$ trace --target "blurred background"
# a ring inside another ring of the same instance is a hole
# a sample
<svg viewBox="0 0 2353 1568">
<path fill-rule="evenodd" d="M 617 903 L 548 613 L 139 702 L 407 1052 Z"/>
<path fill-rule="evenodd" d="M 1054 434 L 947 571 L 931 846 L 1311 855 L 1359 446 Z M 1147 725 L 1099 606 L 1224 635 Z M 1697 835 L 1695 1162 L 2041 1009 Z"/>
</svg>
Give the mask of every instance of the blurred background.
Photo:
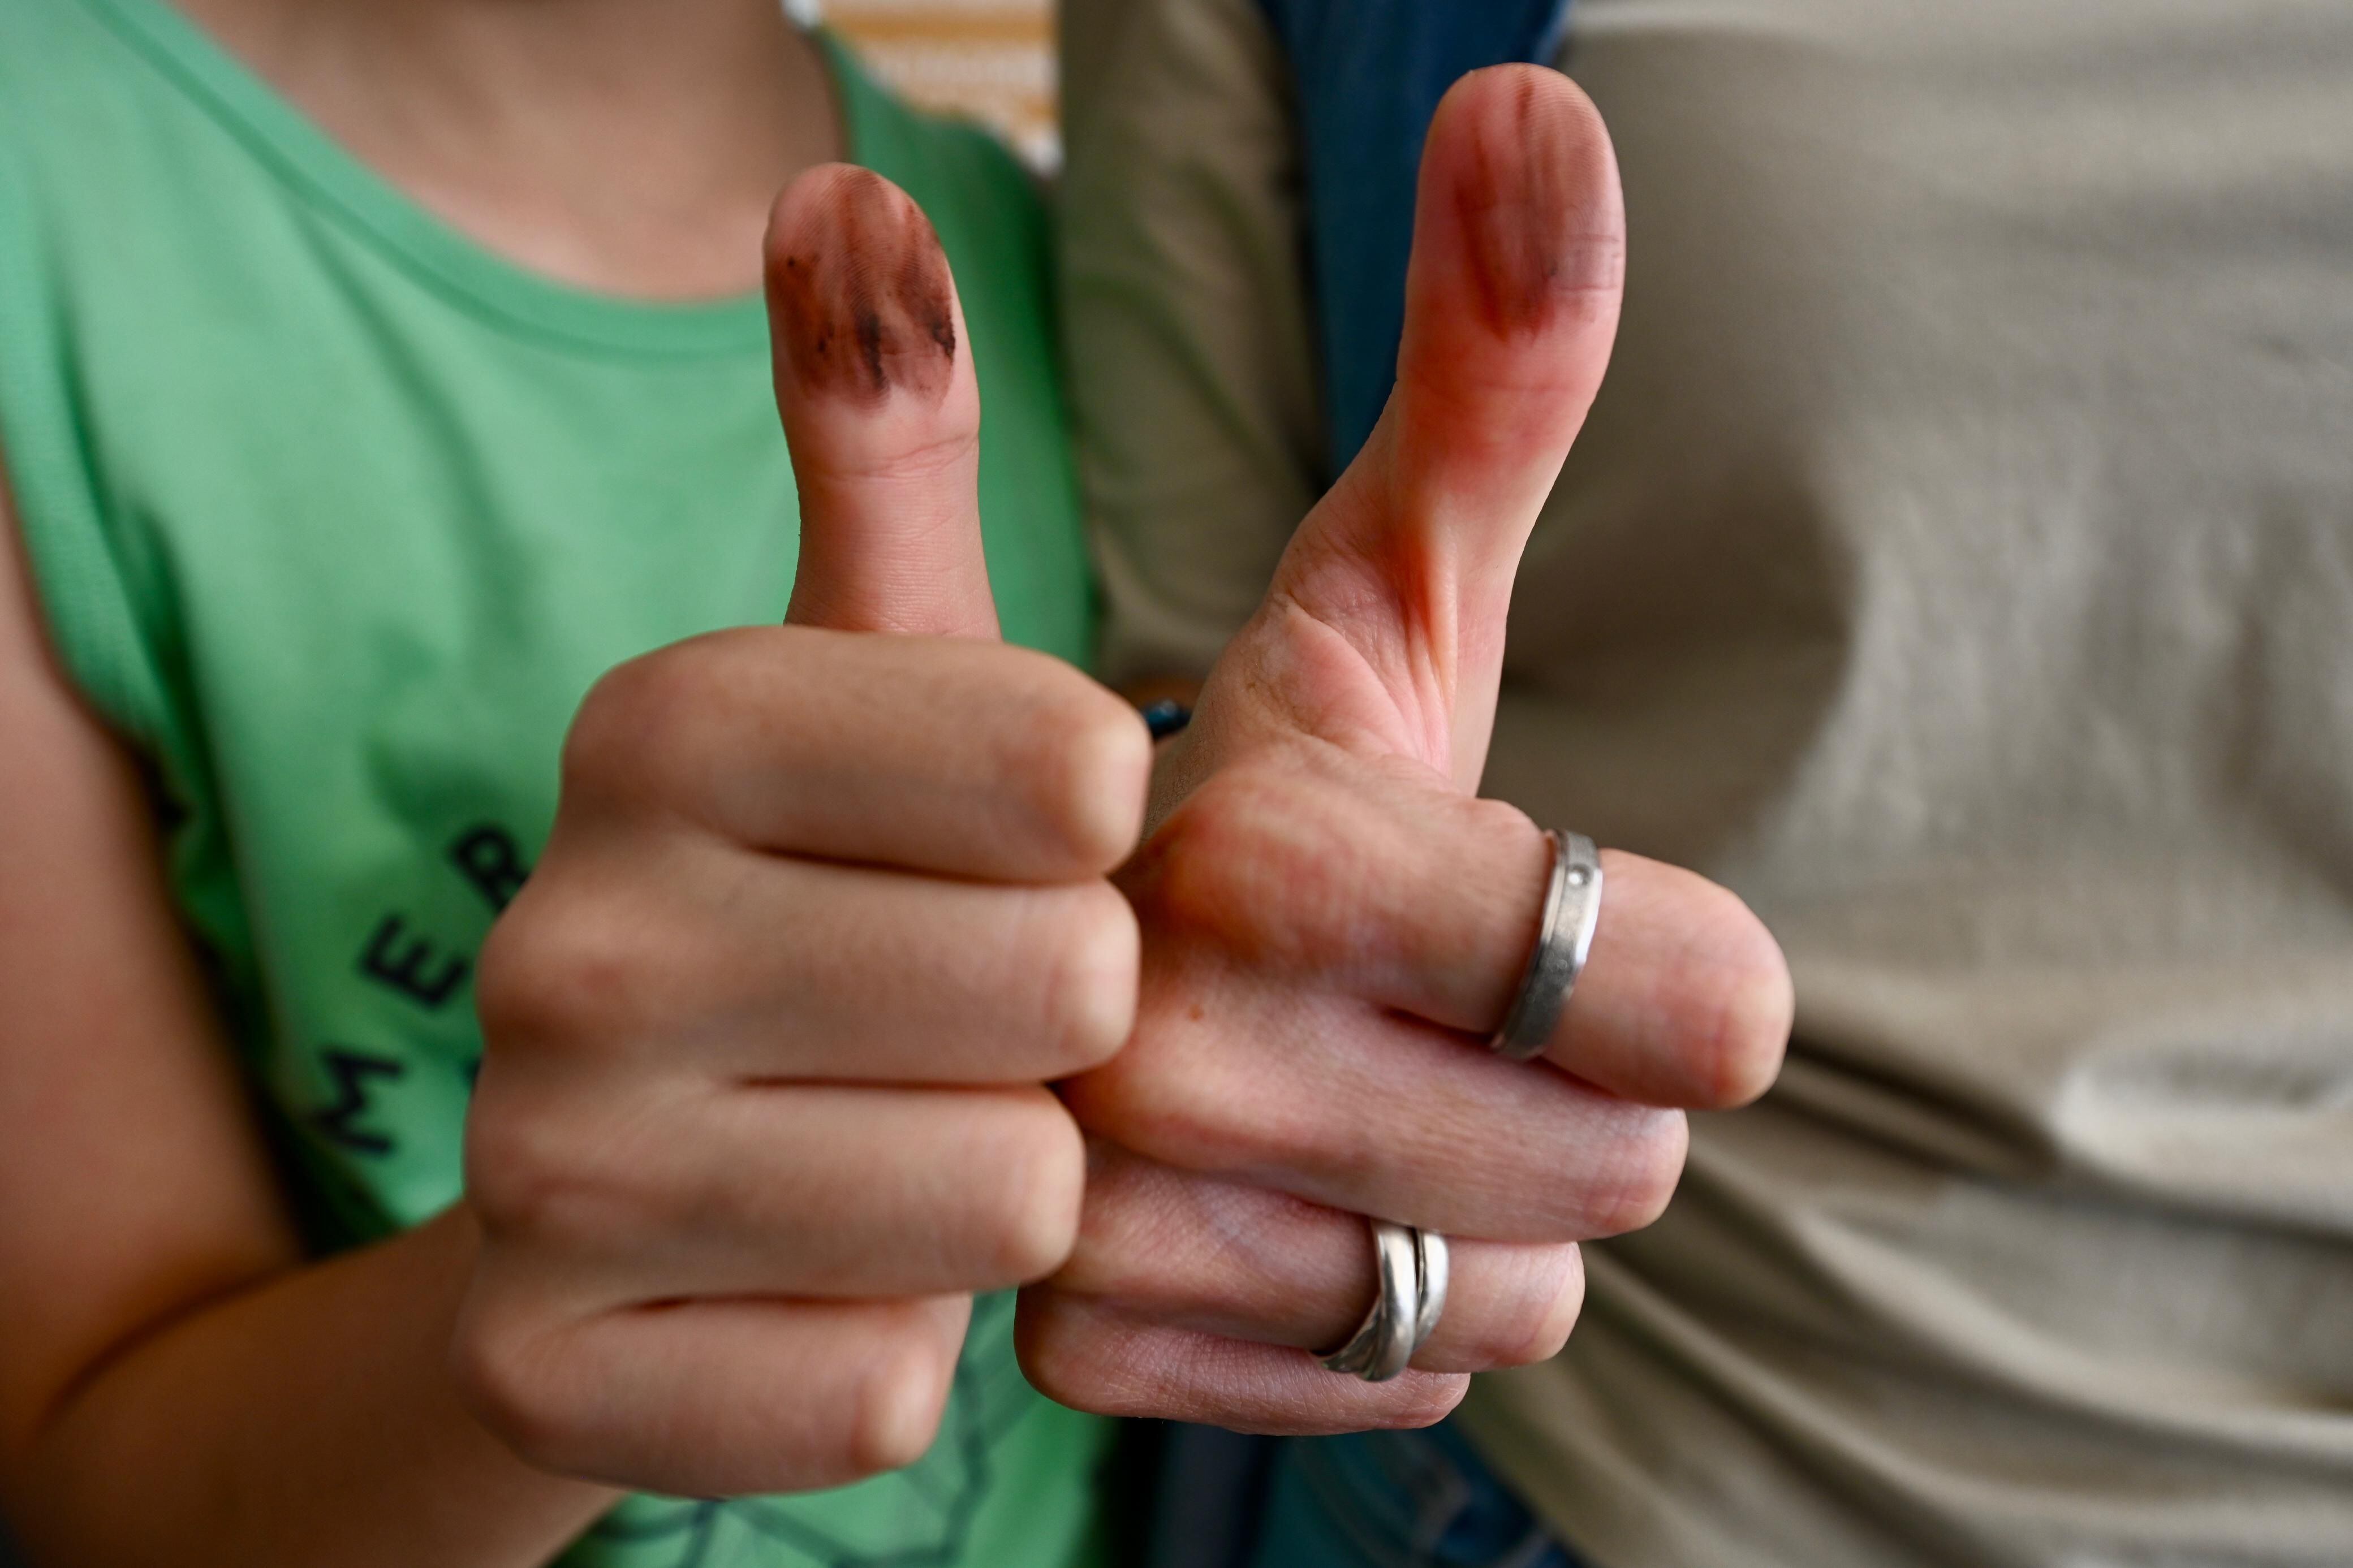
<svg viewBox="0 0 2353 1568">
<path fill-rule="evenodd" d="M 852 43 L 881 78 L 910 99 L 927 108 L 965 115 L 990 126 L 1036 167 L 1051 170 L 1059 162 L 1050 0 L 803 0 L 792 9 L 805 19 L 822 20 Z"/>
</svg>

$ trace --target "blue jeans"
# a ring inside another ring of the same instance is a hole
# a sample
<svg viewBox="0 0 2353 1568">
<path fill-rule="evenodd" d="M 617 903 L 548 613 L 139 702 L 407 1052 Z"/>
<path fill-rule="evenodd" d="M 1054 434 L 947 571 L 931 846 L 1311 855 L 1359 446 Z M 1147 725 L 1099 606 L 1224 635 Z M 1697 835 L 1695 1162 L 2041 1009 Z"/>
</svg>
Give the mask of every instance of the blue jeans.
<svg viewBox="0 0 2353 1568">
<path fill-rule="evenodd" d="M 1554 1539 L 1448 1422 L 1419 1431 L 1366 1433 L 1330 1438 L 1284 1440 L 1276 1454 L 1250 1568 L 1578 1568 L 1578 1559 Z"/>
</svg>

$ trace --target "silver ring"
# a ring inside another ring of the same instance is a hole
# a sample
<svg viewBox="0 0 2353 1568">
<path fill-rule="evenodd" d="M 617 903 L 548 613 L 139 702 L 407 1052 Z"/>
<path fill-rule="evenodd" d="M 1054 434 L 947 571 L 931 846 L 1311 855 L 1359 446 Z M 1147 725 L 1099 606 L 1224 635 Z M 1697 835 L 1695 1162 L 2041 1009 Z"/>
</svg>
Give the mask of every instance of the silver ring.
<svg viewBox="0 0 2353 1568">
<path fill-rule="evenodd" d="M 1501 1027 L 1490 1040 L 1491 1048 L 1506 1058 L 1525 1062 L 1540 1053 L 1550 1039 L 1586 963 L 1596 930 L 1602 895 L 1603 875 L 1594 843 L 1583 835 L 1546 830 L 1552 847 L 1551 868 L 1537 936 L 1516 994 Z"/>
<path fill-rule="evenodd" d="M 1433 1230 L 1415 1229 L 1413 1233 L 1417 1249 L 1418 1300 L 1412 1342 L 1409 1356 L 1418 1352 L 1433 1332 L 1445 1308 L 1451 1275 L 1451 1255 L 1445 1236 Z"/>
<path fill-rule="evenodd" d="M 1377 1286 L 1375 1300 L 1356 1332 L 1339 1348 L 1320 1359 L 1326 1368 L 1373 1382 L 1387 1382 L 1402 1373 L 1436 1326 L 1444 1308 L 1450 1271 L 1450 1256 L 1443 1236 L 1377 1219 L 1367 1219 L 1375 1254 Z"/>
</svg>

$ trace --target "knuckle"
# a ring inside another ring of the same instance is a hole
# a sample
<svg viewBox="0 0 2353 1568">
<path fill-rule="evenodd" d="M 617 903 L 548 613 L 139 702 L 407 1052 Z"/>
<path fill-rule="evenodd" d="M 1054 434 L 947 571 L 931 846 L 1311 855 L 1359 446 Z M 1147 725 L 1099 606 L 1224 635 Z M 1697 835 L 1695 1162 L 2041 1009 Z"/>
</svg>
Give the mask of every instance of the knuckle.
<svg viewBox="0 0 2353 1568">
<path fill-rule="evenodd" d="M 1562 1352 L 1581 1316 L 1586 1283 L 1581 1251 L 1573 1244 L 1563 1249 L 1562 1264 L 1550 1294 L 1541 1300 L 1541 1309 L 1528 1336 L 1517 1352 L 1519 1365 L 1551 1360 Z"/>
<path fill-rule="evenodd" d="M 1132 853 L 1140 832 L 1152 762 L 1150 737 L 1139 715 L 1122 700 L 1072 667 L 1044 655 L 1008 647 L 991 649 L 993 680 L 975 697 L 989 712 L 989 757 L 1018 830 L 1039 860 L 1040 877 L 1103 876 Z"/>
<path fill-rule="evenodd" d="M 1015 1324 L 1016 1356 L 1026 1380 L 1044 1396 L 1072 1408 L 1087 1408 L 1079 1399 L 1082 1381 L 1077 1373 L 1068 1326 L 1070 1310 L 1068 1296 L 1051 1284 L 1029 1287 L 1021 1292 Z"/>
<path fill-rule="evenodd" d="M 1662 1069 L 1656 1087 L 1674 1103 L 1712 1110 L 1746 1104 L 1769 1089 L 1781 1064 L 1794 1017 L 1794 990 L 1786 960 L 1772 934 L 1736 893 L 1689 870 L 1650 862 L 1641 882 L 1628 884 L 1634 905 L 1615 916 L 1630 974 L 1647 974 L 1643 1003 L 1651 1020 L 1643 1029 Z M 1611 930 L 1612 906 L 1605 894 L 1602 920 L 1605 933 Z M 1647 888 L 1647 898 L 1635 898 L 1632 888 Z"/>
<path fill-rule="evenodd" d="M 475 1003 L 487 1049 L 508 1040 L 536 1037 L 542 1006 L 552 992 L 542 961 L 537 916 L 543 883 L 536 889 L 528 884 L 491 928 L 477 961 Z"/>
<path fill-rule="evenodd" d="M 1246 1074 L 1236 1073 L 1219 1052 L 1180 1024 L 1162 1019 L 1145 1021 L 1127 1047 L 1110 1064 L 1062 1085 L 1065 1100 L 1082 1127 L 1148 1157 L 1205 1171 L 1241 1169 L 1267 1156 L 1290 1152 L 1323 1131 L 1315 1108 L 1292 1105 L 1282 1097 L 1250 1093 Z"/>
<path fill-rule="evenodd" d="M 488 1237 L 510 1246 L 571 1256 L 576 1262 L 628 1253 L 649 1237 L 677 1228 L 680 1205 L 658 1143 L 634 1118 L 512 1085 L 493 1063 L 482 1075 L 465 1131 L 464 1169 L 467 1202 Z"/>
<path fill-rule="evenodd" d="M 499 1236 L 513 1236 L 543 1229 L 547 1215 L 558 1209 L 575 1181 L 564 1144 L 553 1125 L 490 1081 L 478 1089 L 474 1112 L 470 1118 L 465 1139 L 465 1177 L 468 1200 L 487 1232 Z"/>
<path fill-rule="evenodd" d="M 565 995 L 539 919 L 539 889 L 529 888 L 491 929 L 478 960 L 475 993 L 477 1016 L 482 1030 L 487 1061 L 504 1051 L 562 1034 L 559 1005 Z"/>
<path fill-rule="evenodd" d="M 955 1368 L 955 1357 L 932 1336 L 914 1332 L 893 1336 L 885 1351 L 876 1355 L 858 1384 L 853 1399 L 847 1445 L 849 1468 L 854 1476 L 863 1477 L 902 1468 L 916 1462 L 929 1450 L 938 1432 Z"/>
<path fill-rule="evenodd" d="M 550 878 L 543 867 L 537 885 L 528 885 L 488 936 L 479 963 L 477 1005 L 487 1048 L 576 1048 L 607 1037 L 627 1037 L 659 1016 L 655 986 L 663 963 L 650 950 L 643 929 L 634 930 L 589 900 L 565 897 L 558 877 Z"/>
<path fill-rule="evenodd" d="M 1042 1097 L 1033 1108 L 1025 1106 L 1013 1131 L 998 1148 L 988 1152 L 997 1199 L 992 1219 L 990 1263 L 995 1281 L 1024 1282 L 1047 1277 L 1063 1265 L 1077 1244 L 1085 1184 L 1085 1150 L 1075 1122 L 1049 1097 Z"/>
<path fill-rule="evenodd" d="M 1152 763 L 1151 739 L 1140 717 L 1114 695 L 1068 667 L 1053 664 L 1010 748 L 1042 843 L 1050 847 L 1054 858 L 1083 875 L 1103 875 L 1125 859 L 1134 849 L 1140 834 Z"/>
<path fill-rule="evenodd" d="M 1205 784 L 1173 815 L 1161 838 L 1157 890 L 1161 911 L 1184 928 L 1215 934 L 1267 959 L 1309 963 L 1326 958 L 1336 923 L 1324 916 L 1348 907 L 1345 870 L 1355 863 L 1340 817 L 1341 802 L 1310 796 L 1307 781 L 1279 766 L 1245 763 L 1228 769 Z"/>
<path fill-rule="evenodd" d="M 706 685 L 697 647 L 691 644 L 661 648 L 614 667 L 596 680 L 578 708 L 563 746 L 561 770 L 565 792 L 617 793 L 625 796 L 641 793 L 657 776 L 654 765 L 678 751 L 676 728 L 682 715 L 692 712 Z"/>
<path fill-rule="evenodd" d="M 1055 952 L 1044 968 L 1046 1027 L 1050 1037 L 1059 1042 L 1065 1072 L 1082 1071 L 1108 1062 L 1126 1041 L 1135 1024 L 1141 943 L 1136 919 L 1125 900 L 1106 882 L 1078 888 L 1065 903 L 1066 921 Z"/>
<path fill-rule="evenodd" d="M 1103 1318 L 1083 1300 L 1048 1287 L 1024 1290 L 1016 1321 L 1015 1342 L 1018 1359 L 1027 1380 L 1042 1394 L 1071 1408 L 1103 1415 L 1144 1414 L 1150 1408 L 1148 1359 L 1134 1330 Z"/>
</svg>

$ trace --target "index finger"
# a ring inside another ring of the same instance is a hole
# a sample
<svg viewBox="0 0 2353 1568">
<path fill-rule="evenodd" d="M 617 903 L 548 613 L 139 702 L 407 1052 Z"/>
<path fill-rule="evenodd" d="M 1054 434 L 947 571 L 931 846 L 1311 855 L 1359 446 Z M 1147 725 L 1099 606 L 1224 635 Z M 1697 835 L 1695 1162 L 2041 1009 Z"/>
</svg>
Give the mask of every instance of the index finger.
<svg viewBox="0 0 2353 1568">
<path fill-rule="evenodd" d="M 1229 769 L 1187 798 L 1124 876 L 1143 908 L 1165 903 L 1213 931 L 1229 949 L 1294 974 L 1304 988 L 1356 996 L 1486 1041 L 1507 1016 L 1536 937 L 1552 851 L 1527 816 L 1502 802 L 1451 795 L 1419 769 L 1354 770 L 1311 751 L 1281 764 Z M 1622 1098 L 1662 1108 L 1717 1109 L 1755 1099 L 1777 1073 L 1794 1007 L 1788 968 L 1775 940 L 1738 897 L 1694 872 L 1619 850 L 1602 850 L 1603 895 L 1590 956 L 1542 1055 L 1554 1066 Z"/>
<path fill-rule="evenodd" d="M 629 816 L 662 816 L 755 849 L 1000 881 L 1050 883 L 1102 877 L 1129 855 L 1139 834 L 1152 753 L 1144 721 L 1120 699 L 1061 660 L 1017 647 L 969 638 L 892 637 L 785 626 L 736 628 L 674 644 L 609 672 L 583 705 L 565 748 L 565 795 Z"/>
</svg>

